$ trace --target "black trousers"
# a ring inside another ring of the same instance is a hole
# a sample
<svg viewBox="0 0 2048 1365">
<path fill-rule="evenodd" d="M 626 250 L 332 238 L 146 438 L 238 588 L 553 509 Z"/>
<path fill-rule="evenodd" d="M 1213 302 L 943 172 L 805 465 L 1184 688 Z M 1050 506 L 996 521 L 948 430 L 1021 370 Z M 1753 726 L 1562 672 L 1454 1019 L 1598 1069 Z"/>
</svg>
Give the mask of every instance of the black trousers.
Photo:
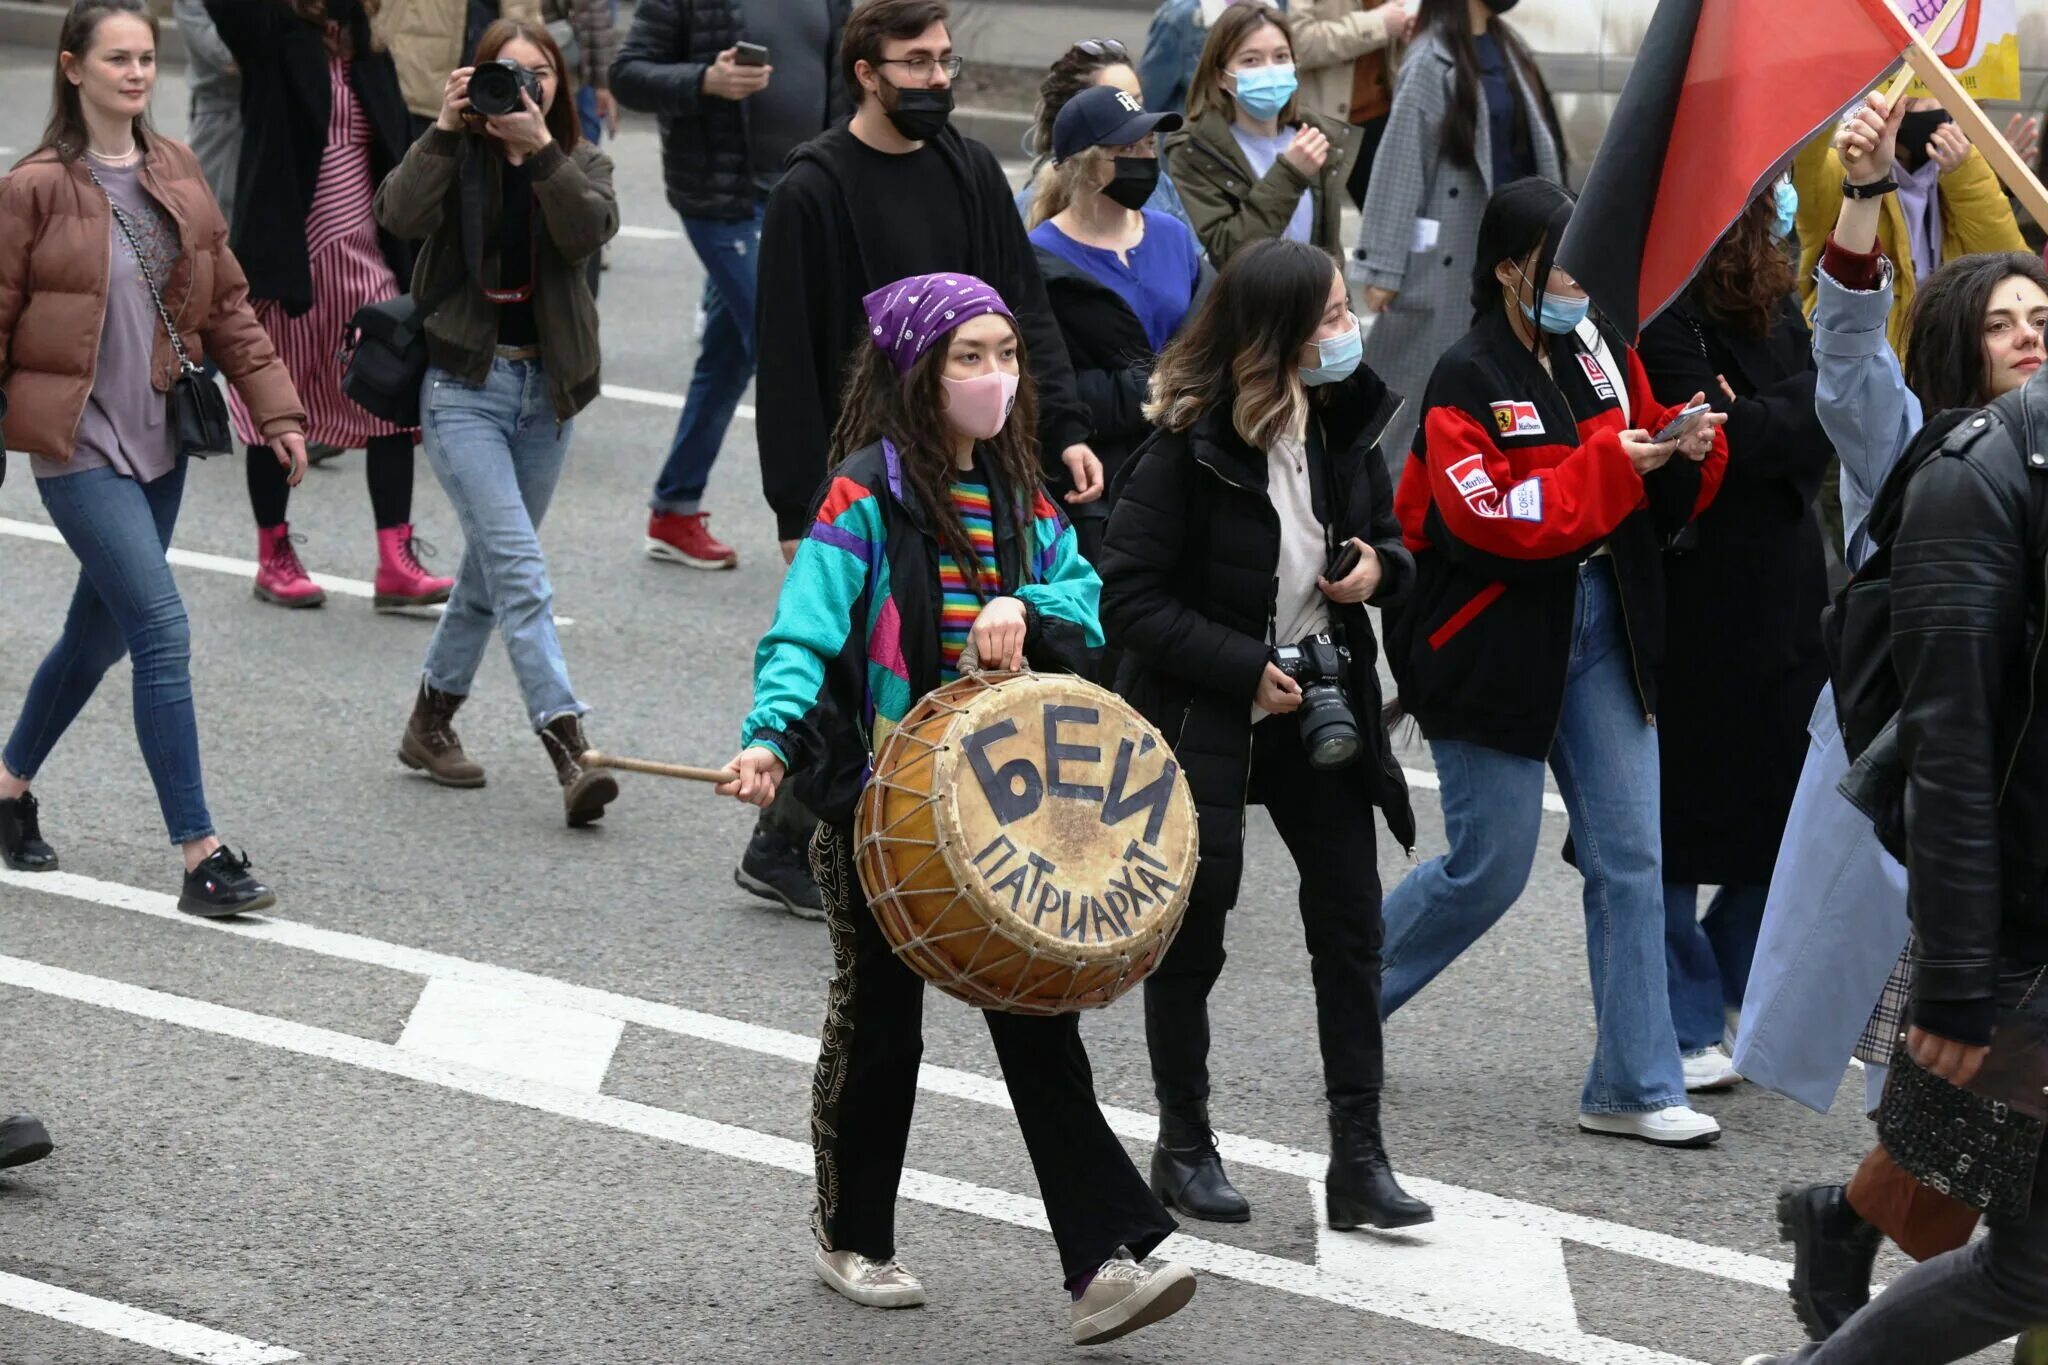
<svg viewBox="0 0 2048 1365">
<path fill-rule="evenodd" d="M 1380 994 L 1380 957 L 1384 935 L 1375 847 L 1375 812 L 1355 771 L 1322 772 L 1309 766 L 1296 715 L 1271 716 L 1255 725 L 1248 800 L 1266 807 L 1294 861 L 1300 878 L 1299 905 L 1310 958 L 1328 1100 L 1333 1110 L 1356 1116 L 1375 1112 L 1384 1078 Z M 1144 983 L 1147 1039 L 1158 1101 L 1166 1114 L 1194 1118 L 1209 1099 L 1207 998 L 1224 965 L 1227 906 L 1201 894 L 1201 869 L 1182 928 L 1159 968 Z"/>
<path fill-rule="evenodd" d="M 817 1178 L 814 1228 L 822 1246 L 886 1261 L 895 1255 L 894 1211 L 917 1090 L 925 982 L 895 956 L 868 906 L 853 868 L 854 833 L 823 822 L 812 840 L 811 856 L 831 934 L 835 965 L 814 1088 L 812 1125 Z M 1042 1017 L 984 1012 L 1039 1186 L 1067 1280 L 1092 1272 L 1124 1246 L 1142 1260 L 1175 1228 L 1100 1113 L 1076 1015 Z"/>
</svg>

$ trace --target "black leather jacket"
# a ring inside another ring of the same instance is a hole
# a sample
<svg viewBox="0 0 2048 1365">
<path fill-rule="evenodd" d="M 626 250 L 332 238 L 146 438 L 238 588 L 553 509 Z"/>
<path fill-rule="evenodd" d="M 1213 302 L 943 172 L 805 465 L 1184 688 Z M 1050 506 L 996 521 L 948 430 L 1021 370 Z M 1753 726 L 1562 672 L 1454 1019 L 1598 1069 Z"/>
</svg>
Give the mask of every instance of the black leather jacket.
<svg viewBox="0 0 2048 1365">
<path fill-rule="evenodd" d="M 1917 936 L 1916 1022 L 1935 1034 L 1970 1044 L 1990 1041 L 2001 958 L 2016 965 L 2048 962 L 2048 726 L 2039 714 L 2048 703 L 2043 677 L 2043 606 L 2048 603 L 2048 376 L 1958 425 L 1907 484 L 1892 545 L 1892 655 L 1903 695 L 1897 735 L 1906 775 L 1904 808 L 1911 916 Z"/>
</svg>

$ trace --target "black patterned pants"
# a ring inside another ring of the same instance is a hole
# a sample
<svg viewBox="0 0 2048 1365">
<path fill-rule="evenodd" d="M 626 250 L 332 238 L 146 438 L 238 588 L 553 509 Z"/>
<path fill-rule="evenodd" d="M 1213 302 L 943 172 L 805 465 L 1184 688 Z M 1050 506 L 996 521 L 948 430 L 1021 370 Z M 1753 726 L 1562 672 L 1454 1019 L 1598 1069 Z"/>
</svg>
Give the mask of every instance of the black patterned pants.
<svg viewBox="0 0 2048 1365">
<path fill-rule="evenodd" d="M 821 823 L 811 844 L 811 857 L 832 938 L 835 965 L 814 1086 L 812 1124 L 818 1190 L 813 1227 L 822 1246 L 888 1261 L 895 1256 L 894 1211 L 915 1101 L 922 1049 L 921 1016 L 926 983 L 896 957 L 869 908 L 853 870 L 853 831 Z M 1123 1247 L 1142 1260 L 1177 1226 L 1150 1191 L 1100 1111 L 1076 1015 L 1041 1017 L 986 1011 L 986 1020 L 1040 1188 L 1066 1280 L 1092 1272 Z"/>
</svg>

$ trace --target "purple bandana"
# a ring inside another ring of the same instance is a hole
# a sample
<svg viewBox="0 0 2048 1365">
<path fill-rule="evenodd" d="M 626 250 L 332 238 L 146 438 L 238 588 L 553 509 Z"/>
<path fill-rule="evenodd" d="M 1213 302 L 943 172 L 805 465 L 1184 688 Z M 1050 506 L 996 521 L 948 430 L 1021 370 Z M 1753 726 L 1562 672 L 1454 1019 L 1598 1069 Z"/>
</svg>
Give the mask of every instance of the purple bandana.
<svg viewBox="0 0 2048 1365">
<path fill-rule="evenodd" d="M 899 373 L 907 373 L 935 341 L 968 320 L 986 314 L 999 314 L 1014 321 L 1014 315 L 994 288 L 978 278 L 964 273 L 912 275 L 867 294 L 863 302 L 872 340 L 889 356 Z"/>
</svg>

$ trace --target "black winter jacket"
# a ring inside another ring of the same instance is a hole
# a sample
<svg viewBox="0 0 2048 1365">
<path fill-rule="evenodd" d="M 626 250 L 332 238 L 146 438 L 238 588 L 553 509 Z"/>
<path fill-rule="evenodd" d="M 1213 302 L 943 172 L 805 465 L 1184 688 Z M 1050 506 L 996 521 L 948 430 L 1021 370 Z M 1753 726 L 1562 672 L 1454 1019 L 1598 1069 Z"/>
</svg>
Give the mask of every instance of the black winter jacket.
<svg viewBox="0 0 2048 1365">
<path fill-rule="evenodd" d="M 1546 371 L 1495 309 L 1444 355 L 1429 380 L 1414 446 L 1395 497 L 1396 512 L 1418 569 L 1416 592 L 1384 618 L 1387 650 L 1403 704 L 1430 739 L 1472 742 L 1531 759 L 1547 760 L 1562 711 L 1581 564 L 1604 545 L 1612 555 L 1642 715 L 1654 715 L 1666 609 L 1662 562 L 1663 547 L 1712 501 L 1726 466 L 1724 440 L 1703 465 L 1678 456 L 1645 478 L 1638 475 L 1618 439 L 1624 429 L 1658 430 L 1676 409 L 1656 401 L 1637 355 L 1609 330 L 1602 334 L 1621 374 L 1610 374 L 1575 335 L 1553 339 L 1552 368 Z"/>
<path fill-rule="evenodd" d="M 750 218 L 765 197 L 753 174 L 746 103 L 703 94 L 704 73 L 723 51 L 746 39 L 774 48 L 774 34 L 748 32 L 740 0 L 639 0 L 631 26 L 610 69 L 610 89 L 626 108 L 657 114 L 663 152 L 663 169 L 668 201 L 681 217 L 731 221 Z M 828 80 L 826 114 L 828 124 L 851 112 L 838 57 L 838 38 L 851 8 L 851 0 L 821 0 L 829 10 L 832 50 L 827 59 Z"/>
<path fill-rule="evenodd" d="M 1059 455 L 1070 445 L 1088 440 L 1087 421 L 1075 396 L 1073 375 L 1034 255 L 1000 164 L 988 148 L 948 127 L 929 143 L 946 169 L 931 193 L 959 196 L 970 235 L 969 259 L 906 262 L 892 258 L 892 224 L 925 210 L 917 203 L 878 204 L 860 194 L 857 139 L 844 121 L 792 153 L 787 172 L 768 199 L 762 234 L 757 312 L 757 428 L 763 487 L 784 541 L 801 537 L 810 523 L 811 496 L 823 477 L 850 359 L 867 340 L 862 300 L 868 292 L 912 274 L 961 269 L 990 283 L 1014 311 L 1038 394 L 1041 456 L 1050 484 L 1065 477 Z"/>
<path fill-rule="evenodd" d="M 2048 722 L 2048 675 L 2044 675 L 2044 604 L 2048 604 L 2048 379 L 2035 378 L 2016 398 L 1963 421 L 1937 453 L 1909 476 L 1894 525 L 1872 523 L 1872 535 L 1891 546 L 1892 661 L 1903 693 L 1897 736 L 1905 772 L 1904 809 L 1910 912 L 1916 936 L 1915 1020 L 1934 1034 L 1966 1043 L 1990 1042 L 2001 958 L 2017 967 L 2048 962 Z M 2000 419 L 2018 409 L 2017 424 Z"/>
<path fill-rule="evenodd" d="M 1281 527 L 1268 493 L 1268 457 L 1235 433 L 1227 395 L 1184 432 L 1158 434 L 1141 447 L 1110 520 L 1100 564 L 1103 623 L 1111 648 L 1124 651 L 1116 689 L 1167 736 L 1186 774 L 1197 806 L 1203 871 L 1196 890 L 1224 905 L 1234 902 L 1242 872 L 1245 798 L 1252 744 L 1251 710 L 1269 655 Z M 1375 547 L 1384 574 L 1373 604 L 1395 601 L 1413 585 L 1415 570 L 1391 510 L 1391 488 L 1376 441 L 1397 405 L 1376 375 L 1362 366 L 1352 379 L 1329 389 L 1312 406 L 1311 494 L 1334 545 L 1354 536 Z M 1351 769 L 1403 848 L 1413 848 L 1416 830 L 1407 790 L 1381 718 L 1376 639 L 1365 607 L 1331 605 L 1353 657 L 1348 695 L 1368 750 Z"/>
<path fill-rule="evenodd" d="M 207 10 L 241 73 L 242 140 L 231 247 L 248 277 L 250 297 L 277 301 L 294 318 L 312 309 L 313 293 L 306 228 L 328 134 L 332 99 L 323 29 L 299 19 L 289 5 L 275 0 L 207 0 Z M 411 120 L 390 55 L 374 47 L 369 19 L 357 7 L 351 29 L 350 85 L 371 128 L 370 179 L 373 189 L 400 162 L 411 143 Z M 379 229 L 379 246 L 402 291 L 411 276 L 413 254 L 407 242 Z"/>
</svg>

